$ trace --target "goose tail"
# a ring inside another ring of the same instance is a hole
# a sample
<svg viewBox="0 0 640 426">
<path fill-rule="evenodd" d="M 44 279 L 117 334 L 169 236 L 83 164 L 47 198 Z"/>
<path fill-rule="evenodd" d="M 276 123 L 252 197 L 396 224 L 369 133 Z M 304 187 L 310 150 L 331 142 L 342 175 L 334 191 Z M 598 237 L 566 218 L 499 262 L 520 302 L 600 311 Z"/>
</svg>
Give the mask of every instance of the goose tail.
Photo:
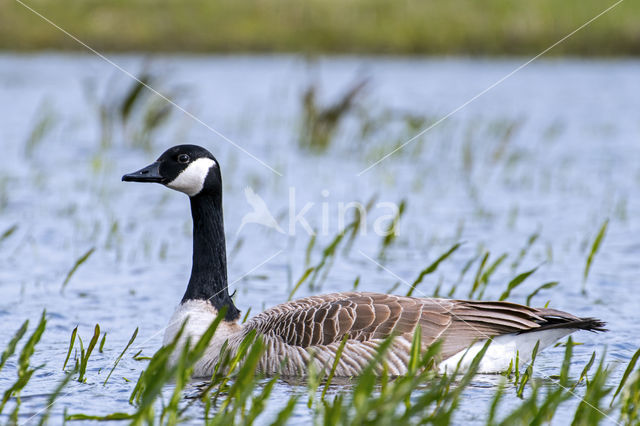
<svg viewBox="0 0 640 426">
<path fill-rule="evenodd" d="M 584 330 L 594 332 L 607 332 L 606 324 L 604 321 L 591 317 L 564 319 L 561 321 L 554 321 L 556 318 L 549 318 L 545 316 L 545 319 L 549 321 L 549 323 L 545 324 L 538 328 L 522 331 L 521 334 L 531 332 L 555 329 L 561 329 Z"/>
<path fill-rule="evenodd" d="M 584 330 L 594 332 L 605 332 L 607 331 L 605 322 L 597 318 L 589 317 L 578 317 L 563 311 L 547 308 L 538 308 L 539 314 L 545 322 L 540 323 L 540 327 L 529 330 L 525 330 L 520 333 L 525 333 L 533 331 L 539 331 L 555 329 L 561 329 Z"/>
</svg>

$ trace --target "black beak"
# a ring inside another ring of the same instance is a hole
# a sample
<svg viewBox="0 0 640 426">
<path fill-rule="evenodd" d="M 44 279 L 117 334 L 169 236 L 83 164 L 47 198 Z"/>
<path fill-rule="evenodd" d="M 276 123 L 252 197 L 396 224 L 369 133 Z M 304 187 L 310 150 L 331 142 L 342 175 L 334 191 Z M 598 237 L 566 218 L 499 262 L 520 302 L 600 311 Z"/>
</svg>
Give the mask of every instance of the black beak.
<svg viewBox="0 0 640 426">
<path fill-rule="evenodd" d="M 132 173 L 126 174 L 122 177 L 122 181 L 141 182 L 148 182 L 163 183 L 164 179 L 161 175 L 159 170 L 160 166 L 160 162 L 154 162 L 154 163 L 142 169 Z"/>
</svg>

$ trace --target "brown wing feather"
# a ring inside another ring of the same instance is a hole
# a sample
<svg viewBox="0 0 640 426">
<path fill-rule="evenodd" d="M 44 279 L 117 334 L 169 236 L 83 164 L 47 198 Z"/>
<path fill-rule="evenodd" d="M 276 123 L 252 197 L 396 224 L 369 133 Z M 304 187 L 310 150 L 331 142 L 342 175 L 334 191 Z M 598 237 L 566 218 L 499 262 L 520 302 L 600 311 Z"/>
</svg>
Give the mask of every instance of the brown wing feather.
<svg viewBox="0 0 640 426">
<path fill-rule="evenodd" d="M 364 293 L 346 292 L 305 298 L 275 306 L 252 318 L 245 326 L 247 330 L 254 329 L 266 335 L 278 338 L 288 345 L 303 347 L 326 345 L 338 342 L 347 334 L 351 340 L 364 341 L 384 339 L 393 333 L 411 339 L 418 323 L 421 327 L 422 341 L 425 347 L 439 339 L 443 340 L 442 355 L 444 359 L 466 348 L 474 342 L 502 334 L 524 332 L 546 327 L 556 327 L 575 322 L 579 318 L 561 311 L 533 308 L 508 302 L 489 302 L 405 297 L 374 293 Z"/>
<path fill-rule="evenodd" d="M 246 329 L 255 329 L 264 334 L 281 339 L 284 343 L 295 346 L 306 347 L 320 345 L 328 345 L 339 341 L 347 334 L 354 340 L 364 341 L 386 338 L 394 332 L 400 335 L 412 336 L 418 323 L 430 324 L 429 329 L 437 328 L 436 335 L 440 335 L 449 322 L 442 315 L 425 310 L 425 301 L 421 299 L 373 293 L 337 293 L 300 299 L 273 307 L 254 317 L 246 325 Z M 428 342 L 435 341 L 431 337 Z"/>
</svg>

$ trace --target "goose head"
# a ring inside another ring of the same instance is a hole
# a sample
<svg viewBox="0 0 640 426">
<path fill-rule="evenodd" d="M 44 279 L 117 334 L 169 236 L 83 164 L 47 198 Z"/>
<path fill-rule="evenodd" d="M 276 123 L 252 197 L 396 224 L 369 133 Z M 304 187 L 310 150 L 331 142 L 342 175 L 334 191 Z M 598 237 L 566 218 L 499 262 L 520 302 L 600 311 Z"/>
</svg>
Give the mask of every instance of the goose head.
<svg viewBox="0 0 640 426">
<path fill-rule="evenodd" d="M 122 181 L 161 183 L 167 187 L 186 194 L 191 198 L 203 193 L 216 194 L 221 193 L 222 186 L 221 174 L 218 163 L 213 155 L 206 149 L 196 145 L 179 145 L 168 149 L 153 163 L 135 172 L 126 174 L 122 177 Z"/>
<path fill-rule="evenodd" d="M 240 313 L 228 292 L 227 277 L 226 247 L 223 221 L 221 172 L 217 160 L 207 149 L 195 145 L 179 145 L 168 149 L 155 162 L 135 172 L 122 176 L 123 181 L 160 183 L 169 188 L 187 194 L 190 198 L 191 209 L 193 221 L 193 258 L 191 276 L 181 304 L 195 301 L 199 303 L 203 302 L 217 311 L 227 308 L 225 321 L 237 321 Z"/>
</svg>

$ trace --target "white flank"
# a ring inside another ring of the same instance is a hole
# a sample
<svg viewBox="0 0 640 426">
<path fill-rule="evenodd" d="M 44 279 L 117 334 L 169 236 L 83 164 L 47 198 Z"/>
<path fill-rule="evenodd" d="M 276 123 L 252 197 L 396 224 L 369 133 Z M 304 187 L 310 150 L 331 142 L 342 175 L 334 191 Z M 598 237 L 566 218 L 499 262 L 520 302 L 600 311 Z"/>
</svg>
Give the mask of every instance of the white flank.
<svg viewBox="0 0 640 426">
<path fill-rule="evenodd" d="M 484 374 L 502 372 L 508 370 L 510 363 L 518 356 L 520 366 L 530 361 L 533 350 L 537 342 L 540 341 L 538 353 L 553 343 L 576 330 L 572 329 L 553 329 L 534 332 L 530 332 L 519 334 L 508 334 L 494 337 L 483 358 L 480 363 L 478 372 Z M 439 370 L 442 374 L 447 371 L 450 373 L 454 371 L 460 361 L 460 372 L 467 370 L 474 358 L 483 347 L 486 341 L 476 342 L 467 350 L 461 351 L 439 364 Z"/>
<path fill-rule="evenodd" d="M 216 164 L 215 161 L 209 158 L 200 158 L 194 161 L 173 180 L 166 185 L 167 187 L 185 193 L 191 197 L 197 194 L 201 191 L 210 168 Z"/>
</svg>

